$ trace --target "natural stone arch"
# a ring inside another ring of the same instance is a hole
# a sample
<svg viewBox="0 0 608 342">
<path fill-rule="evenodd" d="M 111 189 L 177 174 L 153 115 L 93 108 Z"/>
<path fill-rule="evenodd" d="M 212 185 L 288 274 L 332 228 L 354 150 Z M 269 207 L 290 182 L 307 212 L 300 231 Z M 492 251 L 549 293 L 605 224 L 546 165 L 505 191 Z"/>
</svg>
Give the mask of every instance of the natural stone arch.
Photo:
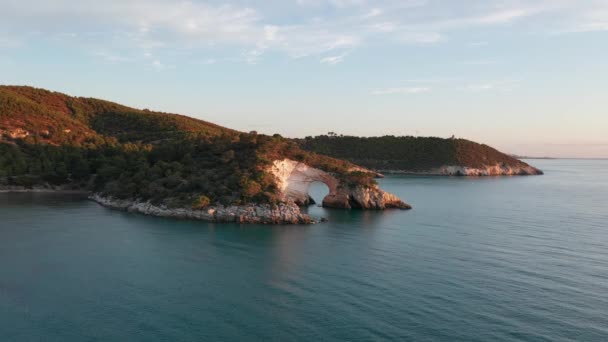
<svg viewBox="0 0 608 342">
<path fill-rule="evenodd" d="M 318 181 L 313 181 L 310 185 L 308 192 L 310 201 L 309 205 L 313 205 L 316 204 L 321 205 L 326 197 L 329 193 L 329 189 L 325 183 Z"/>
<path fill-rule="evenodd" d="M 335 177 L 329 173 L 289 159 L 276 160 L 271 168 L 271 172 L 275 175 L 278 187 L 283 201 L 287 202 L 291 201 L 299 205 L 306 205 L 310 203 L 309 187 L 314 182 L 321 182 L 327 185 L 329 192 L 323 200 L 323 207 L 342 208 L 375 209 L 396 208 L 407 209 L 412 208 L 397 197 L 380 189 L 376 186 L 345 186 Z"/>
<path fill-rule="evenodd" d="M 309 189 L 312 183 L 316 182 L 320 182 L 326 185 L 329 190 L 328 196 L 336 196 L 338 192 L 339 181 L 335 177 L 328 173 L 293 160 L 285 159 L 286 160 L 275 161 L 272 171 L 277 179 L 277 185 L 283 196 L 283 200 L 292 201 L 299 205 L 306 205 L 310 203 Z"/>
</svg>

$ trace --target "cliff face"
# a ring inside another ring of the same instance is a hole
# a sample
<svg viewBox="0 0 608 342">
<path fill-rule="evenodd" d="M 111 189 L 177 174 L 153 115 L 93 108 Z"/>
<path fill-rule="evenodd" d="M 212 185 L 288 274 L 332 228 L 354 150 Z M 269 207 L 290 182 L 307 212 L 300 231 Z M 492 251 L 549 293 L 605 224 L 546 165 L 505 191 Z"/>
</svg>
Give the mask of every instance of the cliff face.
<svg viewBox="0 0 608 342">
<path fill-rule="evenodd" d="M 396 196 L 386 192 L 380 189 L 376 186 L 367 187 L 361 186 L 351 186 L 342 182 L 337 178 L 331 174 L 296 161 L 286 159 L 275 161 L 270 171 L 274 174 L 277 180 L 277 184 L 282 196 L 282 200 L 286 202 L 293 202 L 299 205 L 304 205 L 309 203 L 309 196 L 308 191 L 311 184 L 315 182 L 320 182 L 326 184 L 329 189 L 329 193 L 323 200 L 323 206 L 331 208 L 384 210 L 388 208 L 411 209 L 411 207 Z"/>
</svg>

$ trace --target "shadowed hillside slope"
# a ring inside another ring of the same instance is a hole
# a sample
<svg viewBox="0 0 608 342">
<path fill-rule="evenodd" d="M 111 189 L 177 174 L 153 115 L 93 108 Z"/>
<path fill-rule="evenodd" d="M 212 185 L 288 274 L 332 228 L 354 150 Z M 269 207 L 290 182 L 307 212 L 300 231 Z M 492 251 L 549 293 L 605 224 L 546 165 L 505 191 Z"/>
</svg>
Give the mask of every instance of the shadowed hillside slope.
<svg viewBox="0 0 608 342">
<path fill-rule="evenodd" d="M 540 171 L 521 161 L 499 151 L 489 146 L 462 139 L 446 139 L 431 137 L 398 137 L 394 136 L 372 137 L 337 136 L 332 134 L 306 138 L 298 140 L 301 146 L 307 150 L 350 161 L 359 165 L 382 172 L 463 175 L 541 174 Z"/>
<path fill-rule="evenodd" d="M 15 129 L 22 129 L 41 140 L 51 143 L 59 144 L 66 143 L 75 144 L 85 141 L 93 135 L 102 135 L 115 137 L 120 141 L 147 141 L 182 136 L 186 133 L 195 132 L 199 135 L 211 137 L 226 134 L 236 134 L 236 131 L 204 121 L 181 115 L 156 112 L 131 108 L 107 101 L 90 98 L 74 97 L 59 93 L 37 88 L 18 86 L 0 86 L 0 130 L 9 131 Z"/>
</svg>

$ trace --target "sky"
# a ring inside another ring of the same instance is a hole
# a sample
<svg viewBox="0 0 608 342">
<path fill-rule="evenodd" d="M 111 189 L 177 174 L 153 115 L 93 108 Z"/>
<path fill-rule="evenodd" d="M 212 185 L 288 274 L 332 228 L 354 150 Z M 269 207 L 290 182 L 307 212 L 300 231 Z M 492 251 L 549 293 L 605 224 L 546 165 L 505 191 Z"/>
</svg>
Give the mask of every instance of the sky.
<svg viewBox="0 0 608 342">
<path fill-rule="evenodd" d="M 0 83 L 35 86 L 79 96 L 96 97 L 137 107 L 189 115 L 240 130 L 296 137 L 333 133 L 368 136 L 386 135 L 455 136 L 489 144 L 505 152 L 533 156 L 608 158 L 608 0 L 253 0 L 218 1 L 142 0 L 0 0 Z"/>
</svg>

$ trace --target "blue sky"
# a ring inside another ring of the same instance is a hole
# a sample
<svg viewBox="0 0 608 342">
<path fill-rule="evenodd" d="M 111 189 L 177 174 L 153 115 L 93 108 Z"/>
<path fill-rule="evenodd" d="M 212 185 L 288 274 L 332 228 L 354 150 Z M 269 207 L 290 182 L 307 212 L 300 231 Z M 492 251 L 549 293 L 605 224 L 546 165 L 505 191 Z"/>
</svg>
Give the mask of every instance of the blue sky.
<svg viewBox="0 0 608 342">
<path fill-rule="evenodd" d="M 79 0 L 0 0 L 0 83 L 32 85 L 82 96 L 103 98 L 138 107 L 186 114 L 242 130 L 298 137 L 333 132 L 360 135 L 407 135 L 458 136 L 491 144 L 507 152 L 530 155 L 590 157 L 608 157 L 608 1 L 580 0 L 523 1 L 471 0 L 450 1 L 426 0 L 273 0 L 261 1 Z"/>
</svg>

